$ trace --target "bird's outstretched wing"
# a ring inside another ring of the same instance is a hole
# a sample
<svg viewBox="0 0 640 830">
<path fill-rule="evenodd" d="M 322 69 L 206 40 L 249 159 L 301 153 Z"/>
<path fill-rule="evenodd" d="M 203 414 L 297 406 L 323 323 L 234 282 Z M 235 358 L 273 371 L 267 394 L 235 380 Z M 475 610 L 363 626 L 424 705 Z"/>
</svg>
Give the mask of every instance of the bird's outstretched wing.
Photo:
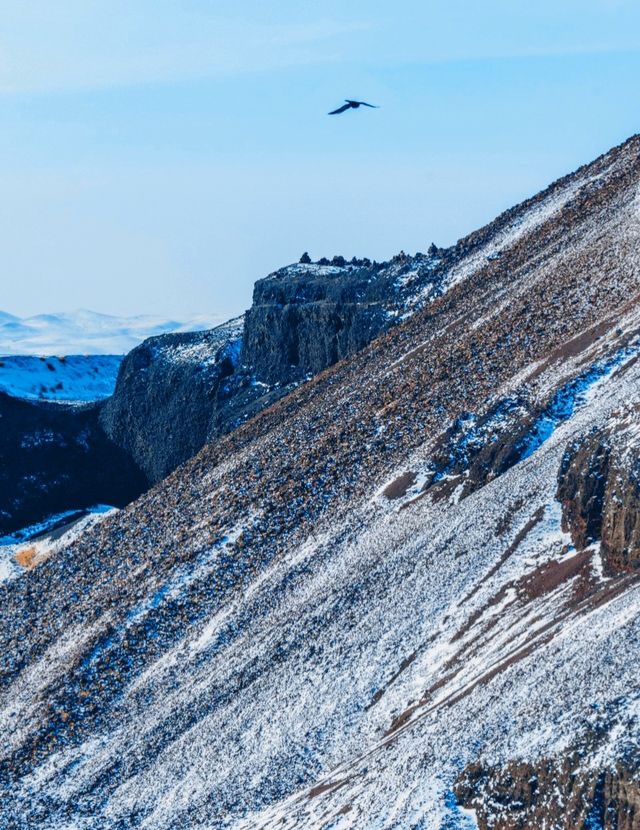
<svg viewBox="0 0 640 830">
<path fill-rule="evenodd" d="M 380 107 L 376 105 L 372 105 L 366 102 L 360 101 L 356 101 L 348 100 L 349 105 L 363 105 L 372 108 L 380 108 Z"/>
<path fill-rule="evenodd" d="M 335 114 L 339 114 L 351 108 L 351 104 L 350 103 L 346 103 L 341 107 L 335 110 L 327 113 L 331 115 Z"/>
</svg>

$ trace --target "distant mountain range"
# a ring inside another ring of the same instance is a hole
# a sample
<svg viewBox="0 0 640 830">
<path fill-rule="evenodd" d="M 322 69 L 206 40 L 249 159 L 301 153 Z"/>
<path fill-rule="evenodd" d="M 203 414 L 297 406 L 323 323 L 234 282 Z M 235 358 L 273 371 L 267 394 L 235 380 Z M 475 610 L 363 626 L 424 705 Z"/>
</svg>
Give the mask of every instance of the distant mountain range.
<svg viewBox="0 0 640 830">
<path fill-rule="evenodd" d="M 148 337 L 171 332 L 188 332 L 209 329 L 224 321 L 223 317 L 212 315 L 202 315 L 186 321 L 179 321 L 156 316 L 143 315 L 131 317 L 117 317 L 85 310 L 71 312 L 44 314 L 22 318 L 0 311 L 0 355 L 39 355 L 44 356 L 61 355 L 124 355 Z"/>
</svg>

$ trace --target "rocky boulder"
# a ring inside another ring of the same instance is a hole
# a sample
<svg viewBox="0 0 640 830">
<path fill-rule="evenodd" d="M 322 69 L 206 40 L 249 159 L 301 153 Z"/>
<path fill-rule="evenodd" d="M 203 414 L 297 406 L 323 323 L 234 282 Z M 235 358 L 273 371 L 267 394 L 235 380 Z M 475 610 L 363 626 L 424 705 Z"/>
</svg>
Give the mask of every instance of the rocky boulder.
<svg viewBox="0 0 640 830">
<path fill-rule="evenodd" d="M 596 827 L 605 830 L 638 830 L 640 826 L 640 782 L 636 763 L 627 759 L 605 769 L 580 769 L 580 756 L 576 753 L 559 761 L 542 759 L 536 763 L 513 762 L 500 767 L 486 768 L 479 764 L 469 765 L 458 779 L 454 788 L 455 796 L 462 807 L 474 810 L 479 830 L 538 830 L 543 827 L 553 830 L 589 830 Z"/>
</svg>

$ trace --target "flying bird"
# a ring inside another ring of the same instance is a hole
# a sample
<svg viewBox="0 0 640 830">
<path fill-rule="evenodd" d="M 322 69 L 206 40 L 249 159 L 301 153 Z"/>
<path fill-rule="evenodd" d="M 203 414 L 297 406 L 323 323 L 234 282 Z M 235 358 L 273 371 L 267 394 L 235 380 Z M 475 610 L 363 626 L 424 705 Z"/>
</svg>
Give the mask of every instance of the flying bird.
<svg viewBox="0 0 640 830">
<path fill-rule="evenodd" d="M 346 103 L 344 105 L 329 113 L 330 115 L 339 114 L 344 112 L 349 109 L 356 109 L 362 106 L 373 108 L 379 108 L 378 106 L 374 105 L 361 101 L 357 101 L 353 100 L 345 99 Z"/>
</svg>

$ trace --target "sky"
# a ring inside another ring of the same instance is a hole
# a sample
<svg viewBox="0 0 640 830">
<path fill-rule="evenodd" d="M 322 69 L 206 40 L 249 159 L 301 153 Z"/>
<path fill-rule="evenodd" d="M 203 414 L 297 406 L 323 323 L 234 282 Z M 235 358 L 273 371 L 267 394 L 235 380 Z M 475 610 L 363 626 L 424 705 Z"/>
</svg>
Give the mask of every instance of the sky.
<svg viewBox="0 0 640 830">
<path fill-rule="evenodd" d="M 233 316 L 250 306 L 253 282 L 308 251 L 313 258 L 337 254 L 385 259 L 402 250 L 412 253 L 435 243 L 445 246 L 640 130 L 640 3 L 629 0 L 384 0 L 234 0 L 0 0 L 0 309 L 21 316 L 86 308 L 113 315 L 158 314 L 184 320 L 198 314 Z M 381 107 L 327 116 L 346 97 L 368 100 Z"/>
</svg>

